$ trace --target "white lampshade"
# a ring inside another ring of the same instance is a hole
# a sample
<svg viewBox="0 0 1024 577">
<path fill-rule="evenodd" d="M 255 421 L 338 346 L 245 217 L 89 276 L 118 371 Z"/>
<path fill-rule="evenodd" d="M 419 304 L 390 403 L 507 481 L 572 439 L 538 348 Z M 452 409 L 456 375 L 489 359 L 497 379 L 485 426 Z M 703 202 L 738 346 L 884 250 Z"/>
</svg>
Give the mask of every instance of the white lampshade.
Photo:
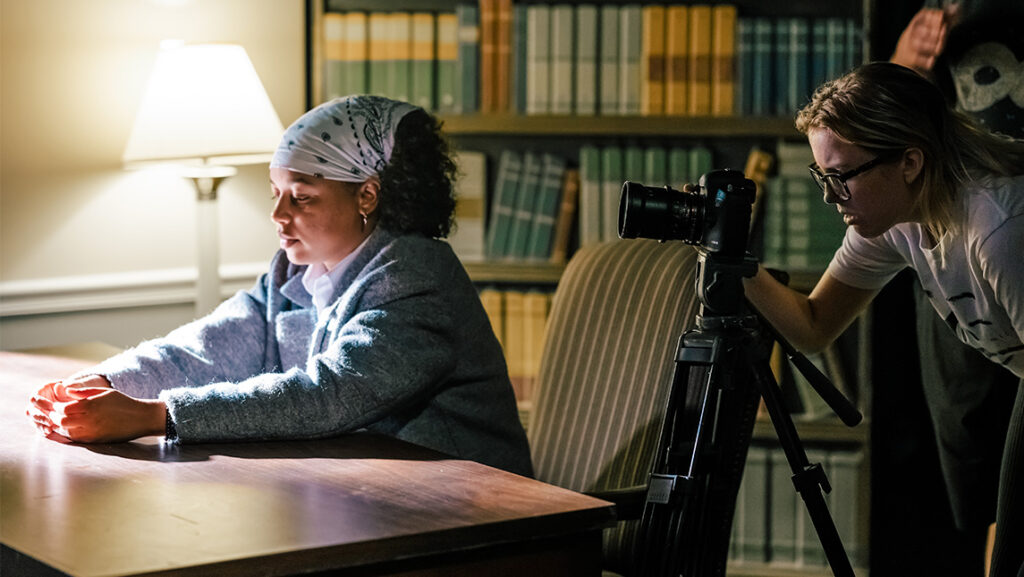
<svg viewBox="0 0 1024 577">
<path fill-rule="evenodd" d="M 224 44 L 164 46 L 159 53 L 123 156 L 124 163 L 131 168 L 157 162 L 178 161 L 182 162 L 197 161 L 203 164 L 236 165 L 269 161 L 283 133 L 283 127 L 245 51 L 241 46 Z"/>
</svg>

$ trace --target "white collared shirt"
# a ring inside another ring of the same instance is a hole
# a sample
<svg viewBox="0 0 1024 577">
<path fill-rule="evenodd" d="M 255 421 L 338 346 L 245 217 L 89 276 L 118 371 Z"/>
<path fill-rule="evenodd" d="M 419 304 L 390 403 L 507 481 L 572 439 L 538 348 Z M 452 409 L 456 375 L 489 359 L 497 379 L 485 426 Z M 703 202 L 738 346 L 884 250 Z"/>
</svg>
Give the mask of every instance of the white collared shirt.
<svg viewBox="0 0 1024 577">
<path fill-rule="evenodd" d="M 324 310 L 332 304 L 335 291 L 342 276 L 355 257 L 359 253 L 370 237 L 372 232 L 360 245 L 329 271 L 323 263 L 315 263 L 308 266 L 302 278 L 302 284 L 312 297 L 313 303 L 317 311 L 318 317 L 322 315 Z"/>
</svg>

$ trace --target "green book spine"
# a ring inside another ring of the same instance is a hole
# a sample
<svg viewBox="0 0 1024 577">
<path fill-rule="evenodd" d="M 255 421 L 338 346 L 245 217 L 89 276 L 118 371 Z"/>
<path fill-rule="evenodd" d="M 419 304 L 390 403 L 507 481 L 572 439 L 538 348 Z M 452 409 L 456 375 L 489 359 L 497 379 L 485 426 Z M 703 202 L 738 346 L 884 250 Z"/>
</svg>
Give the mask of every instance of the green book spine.
<svg viewBox="0 0 1024 577">
<path fill-rule="evenodd" d="M 690 149 L 690 182 L 695 183 L 699 183 L 700 177 L 713 169 L 713 159 L 711 151 L 707 148 L 702 146 L 697 146 Z"/>
<path fill-rule="evenodd" d="M 618 239 L 618 211 L 622 187 L 624 182 L 623 171 L 623 150 L 616 146 L 607 146 L 602 150 L 601 157 L 602 206 L 601 213 L 602 231 L 600 240 L 605 241 Z"/>
<path fill-rule="evenodd" d="M 501 259 L 509 255 L 509 242 L 510 232 L 515 214 L 519 184 L 523 161 L 519 154 L 510 150 L 506 150 L 501 153 L 493 197 L 490 206 L 490 216 L 487 226 L 487 247 L 486 254 L 489 259 Z"/>
<path fill-rule="evenodd" d="M 541 184 L 542 168 L 542 158 L 534 152 L 525 152 L 523 160 L 523 166 L 517 194 L 515 211 L 509 241 L 510 249 L 507 256 L 517 260 L 527 259 L 535 208 Z"/>
<path fill-rule="evenodd" d="M 672 147 L 668 153 L 668 177 L 669 185 L 677 190 L 681 190 L 684 185 L 690 183 L 689 154 L 687 149 L 679 147 Z"/>
<path fill-rule="evenodd" d="M 653 146 L 644 150 L 644 181 L 646 185 L 658 187 L 664 186 L 669 184 L 669 180 L 667 176 L 667 155 L 665 149 L 661 147 Z"/>
<path fill-rule="evenodd" d="M 549 154 L 544 154 L 542 158 L 542 167 L 540 183 L 534 209 L 532 226 L 527 253 L 529 258 L 535 260 L 549 260 L 552 248 L 556 221 L 560 204 L 563 178 L 565 171 L 565 162 L 562 158 Z"/>
<path fill-rule="evenodd" d="M 580 186 L 578 202 L 578 219 L 579 241 L 581 246 L 598 243 L 602 240 L 602 206 L 601 151 L 594 145 L 585 145 L 580 148 Z"/>
</svg>

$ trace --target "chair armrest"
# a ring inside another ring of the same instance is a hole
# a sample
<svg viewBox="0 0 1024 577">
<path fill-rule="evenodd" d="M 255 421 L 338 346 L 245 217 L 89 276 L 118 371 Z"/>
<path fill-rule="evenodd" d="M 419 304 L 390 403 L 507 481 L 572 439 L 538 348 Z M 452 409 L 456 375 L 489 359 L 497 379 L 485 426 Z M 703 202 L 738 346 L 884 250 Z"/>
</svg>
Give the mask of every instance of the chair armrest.
<svg viewBox="0 0 1024 577">
<path fill-rule="evenodd" d="M 609 501 L 614 503 L 616 507 L 616 516 L 619 521 L 640 519 L 644 508 L 647 489 L 646 485 L 615 489 L 584 492 L 589 496 Z"/>
</svg>

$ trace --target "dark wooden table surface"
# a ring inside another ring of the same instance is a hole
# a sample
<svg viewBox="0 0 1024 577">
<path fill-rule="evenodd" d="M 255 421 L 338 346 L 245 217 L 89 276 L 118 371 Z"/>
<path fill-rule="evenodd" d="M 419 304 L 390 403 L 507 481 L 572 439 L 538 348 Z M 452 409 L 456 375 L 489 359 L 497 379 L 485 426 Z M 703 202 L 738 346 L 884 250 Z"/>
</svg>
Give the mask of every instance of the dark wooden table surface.
<svg viewBox="0 0 1024 577">
<path fill-rule="evenodd" d="M 185 445 L 167 445 L 157 436 L 129 443 L 98 445 L 63 443 L 41 437 L 23 413 L 29 397 L 40 385 L 88 366 L 89 362 L 57 356 L 0 352 L 0 535 L 3 576 L 65 574 L 81 577 L 141 575 L 415 575 L 493 575 L 513 572 L 530 576 L 599 574 L 600 529 L 611 523 L 615 511 L 608 503 L 468 461 L 458 460 L 392 439 L 359 434 L 318 441 Z"/>
</svg>

